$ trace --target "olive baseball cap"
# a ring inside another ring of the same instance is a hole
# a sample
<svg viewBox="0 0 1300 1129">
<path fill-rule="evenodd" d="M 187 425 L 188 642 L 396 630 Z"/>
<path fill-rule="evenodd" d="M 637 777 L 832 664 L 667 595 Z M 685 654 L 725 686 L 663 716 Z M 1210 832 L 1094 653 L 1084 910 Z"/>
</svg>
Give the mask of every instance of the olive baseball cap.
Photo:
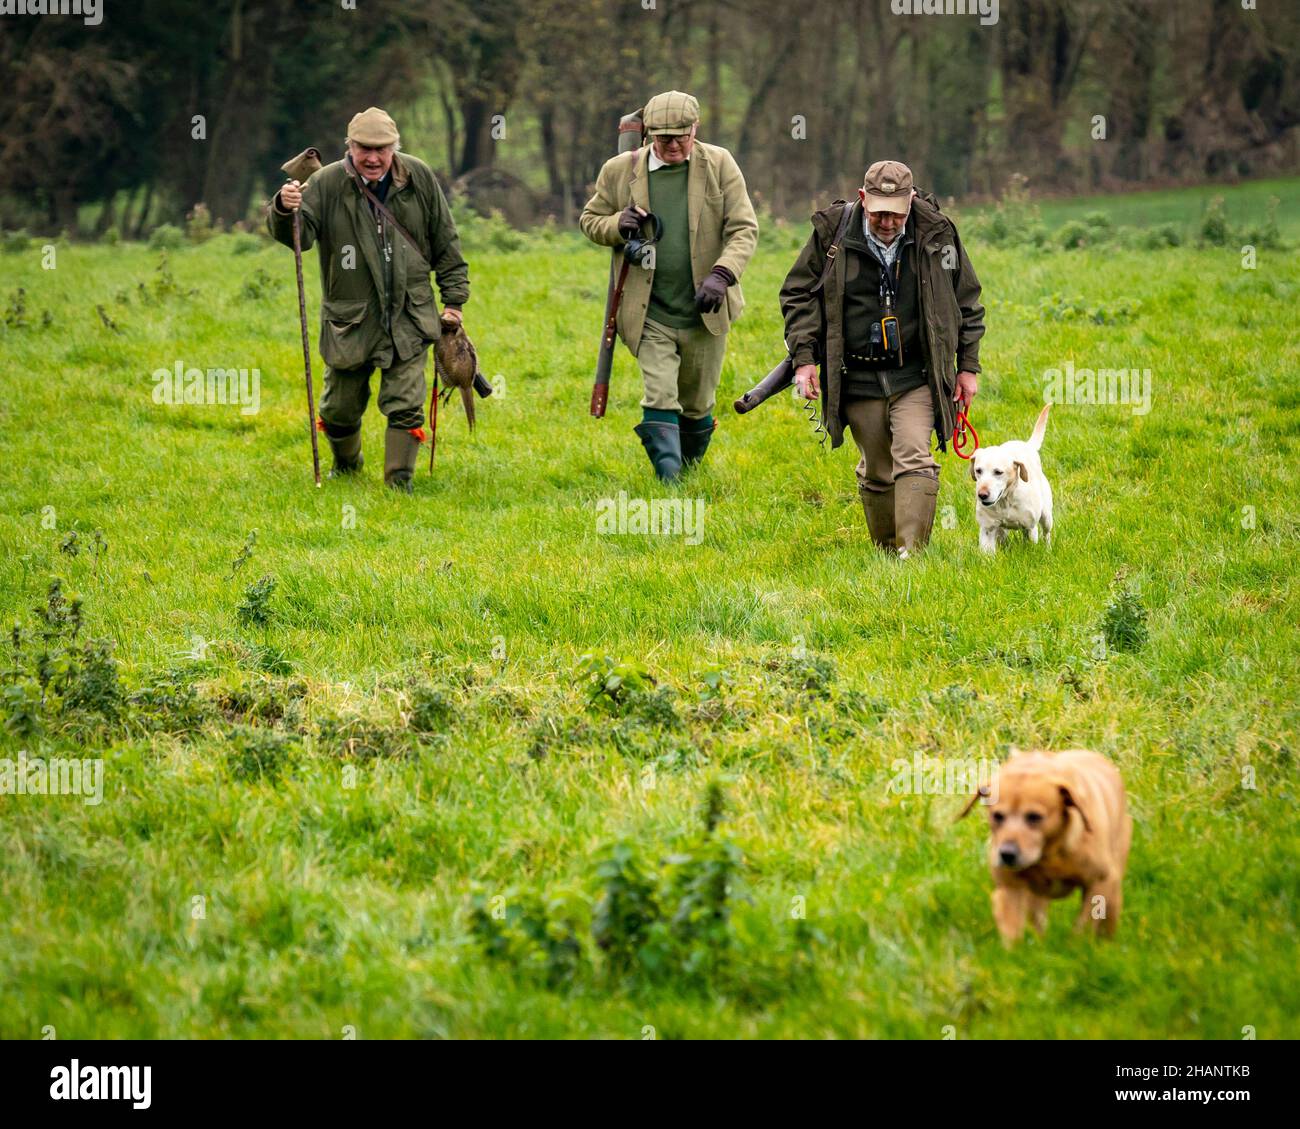
<svg viewBox="0 0 1300 1129">
<path fill-rule="evenodd" d="M 399 140 L 399 134 L 394 121 L 385 111 L 376 107 L 371 107 L 357 114 L 350 120 L 347 136 L 347 140 L 369 147 L 381 147 L 394 144 Z"/>
<path fill-rule="evenodd" d="M 865 174 L 863 187 L 866 195 L 865 207 L 869 211 L 886 211 L 905 214 L 909 211 L 913 188 L 913 176 L 911 170 L 901 162 L 886 160 L 873 163 Z"/>
<path fill-rule="evenodd" d="M 700 120 L 699 102 L 693 95 L 674 90 L 656 95 L 648 101 L 643 111 L 643 127 L 650 136 L 665 134 L 685 134 Z"/>
</svg>

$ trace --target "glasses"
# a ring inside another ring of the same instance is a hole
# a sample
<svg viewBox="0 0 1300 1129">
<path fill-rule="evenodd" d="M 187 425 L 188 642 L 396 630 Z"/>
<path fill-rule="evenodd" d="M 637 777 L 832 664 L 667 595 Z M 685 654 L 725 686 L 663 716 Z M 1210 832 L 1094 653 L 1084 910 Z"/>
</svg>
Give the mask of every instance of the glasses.
<svg viewBox="0 0 1300 1129">
<path fill-rule="evenodd" d="M 656 140 L 667 147 L 677 144 L 684 145 L 691 140 L 691 134 L 687 133 L 686 134 L 670 135 L 660 134 L 656 136 Z"/>
</svg>

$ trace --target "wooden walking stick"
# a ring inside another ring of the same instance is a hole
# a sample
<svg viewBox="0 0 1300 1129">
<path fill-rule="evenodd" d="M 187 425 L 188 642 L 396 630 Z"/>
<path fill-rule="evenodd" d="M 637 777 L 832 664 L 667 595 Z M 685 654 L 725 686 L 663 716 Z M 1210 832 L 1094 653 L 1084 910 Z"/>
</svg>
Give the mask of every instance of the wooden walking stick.
<svg viewBox="0 0 1300 1129">
<path fill-rule="evenodd" d="M 293 242 L 302 346 L 304 356 L 305 378 L 309 415 L 309 430 L 312 449 L 314 478 L 317 488 L 321 487 L 320 460 L 317 432 L 317 425 L 311 365 L 311 355 L 308 333 L 302 259 L 300 209 L 293 209 Z M 282 170 L 301 184 L 305 184 L 311 175 L 322 166 L 319 151 L 314 148 L 310 148 L 283 165 Z"/>
<path fill-rule="evenodd" d="M 436 448 L 436 444 L 438 401 L 438 373 L 435 359 L 430 408 L 430 472 L 432 476 L 434 469 L 434 459 Z"/>
<path fill-rule="evenodd" d="M 317 488 L 321 487 L 320 459 L 318 443 L 311 362 L 310 348 L 308 336 L 302 263 L 300 210 L 295 209 L 293 216 L 293 226 L 295 261 L 301 334 L 304 359 L 306 388 L 309 413 L 309 428 L 312 450 L 314 478 Z"/>
</svg>

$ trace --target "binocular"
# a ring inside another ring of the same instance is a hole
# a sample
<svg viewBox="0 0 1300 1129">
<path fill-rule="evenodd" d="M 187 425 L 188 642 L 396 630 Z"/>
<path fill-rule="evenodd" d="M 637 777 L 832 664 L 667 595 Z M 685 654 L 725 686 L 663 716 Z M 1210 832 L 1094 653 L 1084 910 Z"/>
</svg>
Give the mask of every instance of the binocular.
<svg viewBox="0 0 1300 1129">
<path fill-rule="evenodd" d="M 648 268 L 653 266 L 654 246 L 663 236 L 663 225 L 661 219 L 654 213 L 647 213 L 642 220 L 643 224 L 647 222 L 652 223 L 654 235 L 648 239 L 639 236 L 628 241 L 624 246 L 623 253 L 629 263 Z"/>
</svg>

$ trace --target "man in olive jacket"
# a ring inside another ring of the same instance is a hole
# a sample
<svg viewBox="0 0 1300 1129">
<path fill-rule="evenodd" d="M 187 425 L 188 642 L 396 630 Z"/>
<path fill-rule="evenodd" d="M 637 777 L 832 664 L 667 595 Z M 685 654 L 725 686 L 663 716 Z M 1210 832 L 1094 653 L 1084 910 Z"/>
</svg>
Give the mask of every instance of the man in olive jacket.
<svg viewBox="0 0 1300 1129">
<path fill-rule="evenodd" d="M 841 446 L 846 422 L 861 453 L 856 476 L 869 531 L 876 545 L 904 556 L 925 546 L 932 528 L 938 491 L 938 465 L 931 454 L 930 435 L 936 432 L 941 450 L 953 432 L 957 401 L 967 406 L 978 390 L 979 344 L 984 332 L 981 287 L 952 222 L 941 213 L 933 195 L 915 193 L 911 171 L 900 162 L 880 161 L 869 168 L 856 203 L 837 202 L 812 216 L 813 232 L 782 287 L 780 300 L 799 393 L 810 399 L 822 395 L 823 420 L 833 447 Z M 872 329 L 888 311 L 899 319 L 902 361 L 880 361 L 870 342 Z M 824 287 L 817 288 L 846 209 L 851 210 Z M 821 365 L 822 385 L 819 389 L 816 365 Z"/>
<path fill-rule="evenodd" d="M 331 477 L 361 469 L 361 420 L 370 395 L 370 378 L 375 368 L 382 370 L 378 406 L 387 419 L 384 477 L 386 484 L 409 493 L 420 444 L 424 439 L 425 364 L 428 346 L 440 337 L 440 318 L 429 276 L 435 270 L 447 318 L 458 322 L 469 295 L 468 271 L 447 202 L 430 168 L 415 157 L 398 153 L 399 135 L 392 118 L 373 106 L 351 119 L 344 159 L 320 168 L 302 185 L 291 179 L 267 206 L 268 227 L 276 240 L 293 246 L 293 210 L 300 209 L 302 249 L 318 246 L 322 284 L 320 352 L 327 366 L 318 425 L 327 435 L 335 459 Z M 362 182 L 416 242 L 418 250 L 363 193 Z"/>
<path fill-rule="evenodd" d="M 649 263 L 629 268 L 617 322 L 618 333 L 638 362 L 643 380 L 643 420 L 635 429 L 660 480 L 672 481 L 703 458 L 715 426 L 713 413 L 729 325 L 740 316 L 745 304 L 739 281 L 757 243 L 758 225 L 741 170 L 728 150 L 695 140 L 700 108 L 695 97 L 675 90 L 652 97 L 643 110 L 643 125 L 651 144 L 606 161 L 580 218 L 581 231 L 595 243 L 619 249 L 642 230 L 642 218 L 651 211 L 663 222 L 663 234 Z"/>
</svg>

